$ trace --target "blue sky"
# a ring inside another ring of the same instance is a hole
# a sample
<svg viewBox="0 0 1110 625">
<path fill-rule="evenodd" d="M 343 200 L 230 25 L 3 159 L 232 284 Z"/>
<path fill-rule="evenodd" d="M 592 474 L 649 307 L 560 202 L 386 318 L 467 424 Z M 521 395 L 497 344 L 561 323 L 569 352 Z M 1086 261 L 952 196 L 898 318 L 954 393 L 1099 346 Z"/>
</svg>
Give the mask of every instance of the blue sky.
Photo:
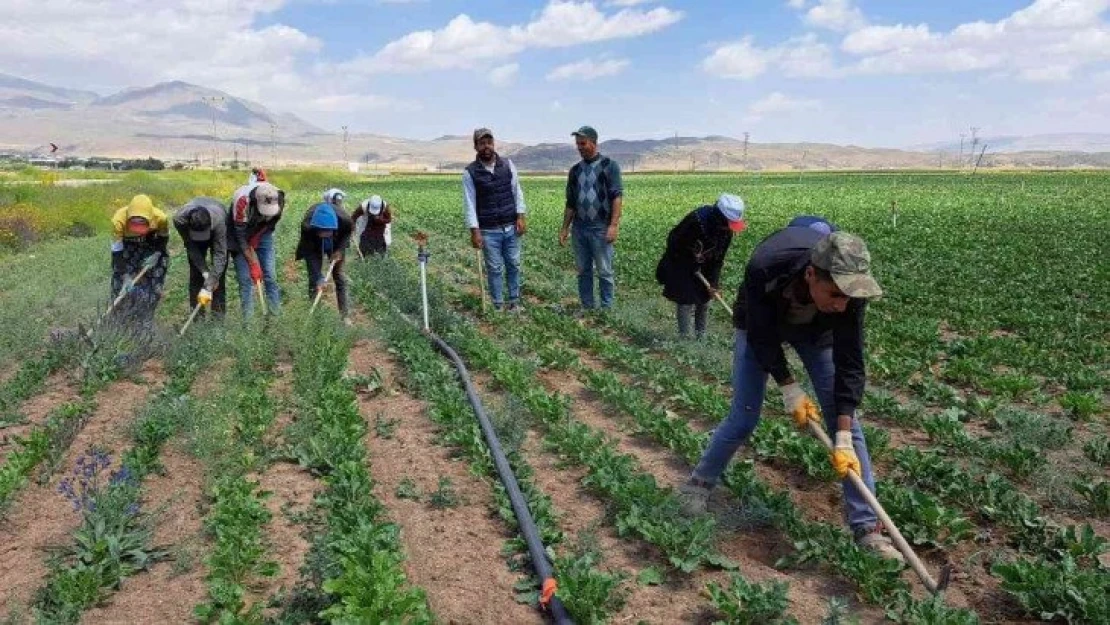
<svg viewBox="0 0 1110 625">
<path fill-rule="evenodd" d="M 752 141 L 816 141 L 892 147 L 955 139 L 973 125 L 986 135 L 1110 131 L 1110 0 L 933 1 L 819 0 L 714 1 L 654 0 L 408 0 L 116 0 L 44 0 L 57 11 L 43 10 L 43 0 L 12 0 L 0 12 L 0 38 L 16 43 L 0 53 L 0 70 L 66 86 L 104 91 L 162 80 L 182 79 L 260 101 L 274 110 L 290 110 L 323 127 L 422 138 L 464 133 L 478 125 L 492 126 L 501 138 L 520 141 L 565 140 L 570 129 L 589 122 L 606 137 L 639 138 L 752 132 Z M 122 32 L 148 53 L 121 57 L 97 29 Z M 64 25 L 68 36 L 37 38 L 36 32 L 58 32 Z"/>
</svg>

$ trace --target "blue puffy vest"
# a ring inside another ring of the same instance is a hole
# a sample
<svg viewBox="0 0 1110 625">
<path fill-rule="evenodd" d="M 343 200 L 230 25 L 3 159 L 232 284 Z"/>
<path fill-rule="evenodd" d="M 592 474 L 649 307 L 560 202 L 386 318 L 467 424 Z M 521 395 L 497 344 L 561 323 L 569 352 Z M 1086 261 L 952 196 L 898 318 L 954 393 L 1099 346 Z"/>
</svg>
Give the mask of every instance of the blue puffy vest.
<svg viewBox="0 0 1110 625">
<path fill-rule="evenodd" d="M 512 183 L 512 172 L 508 164 L 497 155 L 493 172 L 489 171 L 483 164 L 476 160 L 466 167 L 472 179 L 475 189 L 477 218 L 481 229 L 494 229 L 515 223 L 517 216 L 517 208 Z"/>
</svg>

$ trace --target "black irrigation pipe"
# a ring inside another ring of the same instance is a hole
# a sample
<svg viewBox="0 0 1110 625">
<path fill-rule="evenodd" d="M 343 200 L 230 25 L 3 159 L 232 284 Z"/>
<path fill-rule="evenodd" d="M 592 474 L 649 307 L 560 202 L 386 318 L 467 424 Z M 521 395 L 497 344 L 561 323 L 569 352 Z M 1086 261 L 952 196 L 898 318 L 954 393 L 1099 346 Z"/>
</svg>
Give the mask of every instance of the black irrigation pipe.
<svg viewBox="0 0 1110 625">
<path fill-rule="evenodd" d="M 522 535 L 527 545 L 540 588 L 540 606 L 548 609 L 556 625 L 574 625 L 565 607 L 557 595 L 557 583 L 540 534 L 492 424 L 473 386 L 465 363 L 453 348 L 427 327 L 423 328 L 393 304 L 389 302 L 402 319 L 416 327 L 442 352 L 452 361 L 458 373 L 462 386 L 475 413 L 501 482 L 505 488 Z M 422 287 L 425 318 L 427 319 L 426 276 L 422 271 Z M 419 259 L 423 269 L 429 256 L 420 242 Z"/>
</svg>

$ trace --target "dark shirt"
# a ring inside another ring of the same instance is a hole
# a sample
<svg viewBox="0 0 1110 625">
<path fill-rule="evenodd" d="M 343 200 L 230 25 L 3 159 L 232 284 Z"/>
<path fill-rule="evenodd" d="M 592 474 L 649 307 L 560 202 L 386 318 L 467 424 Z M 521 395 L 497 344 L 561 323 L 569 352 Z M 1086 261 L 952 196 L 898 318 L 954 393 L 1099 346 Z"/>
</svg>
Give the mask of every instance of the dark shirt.
<svg viewBox="0 0 1110 625">
<path fill-rule="evenodd" d="M 834 379 L 834 398 L 838 415 L 852 415 L 860 403 L 865 385 L 864 332 L 865 300 L 851 299 L 844 312 L 835 314 L 817 311 L 808 322 L 796 323 L 810 303 L 804 279 L 805 270 L 810 264 L 811 250 L 824 235 L 810 228 L 788 227 L 769 236 L 756 247 L 746 268 L 744 281 L 740 287 L 734 307 L 734 326 L 747 332 L 747 340 L 761 366 L 780 384 L 791 376 L 782 345 L 786 340 L 801 340 L 832 347 L 835 372 Z"/>
</svg>

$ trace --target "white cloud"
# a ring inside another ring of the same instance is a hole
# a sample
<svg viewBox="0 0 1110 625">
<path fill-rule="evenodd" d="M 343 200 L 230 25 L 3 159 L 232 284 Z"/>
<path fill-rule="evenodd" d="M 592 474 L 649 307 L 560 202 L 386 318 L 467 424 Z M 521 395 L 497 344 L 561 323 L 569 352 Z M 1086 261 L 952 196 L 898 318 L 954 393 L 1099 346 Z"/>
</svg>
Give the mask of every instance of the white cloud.
<svg viewBox="0 0 1110 625">
<path fill-rule="evenodd" d="M 106 90 L 177 79 L 227 90 L 244 97 L 279 101 L 312 90 L 307 80 L 296 71 L 298 57 L 317 53 L 323 42 L 283 23 L 259 27 L 255 20 L 283 6 L 281 0 L 192 0 L 183 3 L 164 0 L 117 0 L 109 3 L 96 0 L 5 0 L 0 7 L 0 67 L 15 68 L 36 78 L 65 85 L 80 85 Z"/>
<path fill-rule="evenodd" d="M 615 6 L 625 7 L 629 7 L 658 1 L 659 0 L 608 0 L 607 4 Z"/>
<path fill-rule="evenodd" d="M 873 24 L 851 0 L 786 0 L 789 7 L 805 11 L 804 20 L 809 26 L 845 33 L 838 49 L 848 57 L 836 61 L 832 49 L 812 32 L 769 47 L 758 47 L 750 37 L 716 47 L 702 63 L 703 70 L 724 78 L 751 79 L 773 71 L 789 77 L 939 73 L 988 72 L 995 76 L 1009 76 L 1028 81 L 1062 81 L 1074 78 L 1079 70 L 1110 61 L 1110 24 L 1102 18 L 1110 8 L 1110 0 L 1033 0 L 1029 5 L 998 21 L 976 21 L 958 25 L 949 31 L 933 31 L 928 24 Z"/>
<path fill-rule="evenodd" d="M 804 36 L 791 39 L 777 46 L 769 48 L 759 48 L 753 42 L 751 37 L 718 46 L 701 64 L 703 71 L 724 78 L 746 80 L 753 79 L 775 68 L 788 77 L 806 77 L 831 76 L 835 74 L 830 47 L 819 41 L 815 35 L 809 34 Z"/>
<path fill-rule="evenodd" d="M 860 55 L 880 53 L 898 49 L 926 44 L 935 37 L 930 31 L 927 25 L 921 24 L 914 26 L 908 26 L 900 24 L 892 26 L 869 26 L 850 33 L 845 37 L 840 48 L 848 53 Z"/>
<path fill-rule="evenodd" d="M 570 47 L 587 43 L 642 36 L 670 26 L 683 18 L 683 13 L 663 7 L 646 10 L 627 8 L 607 15 L 592 2 L 553 0 L 529 23 L 503 26 L 487 22 L 477 22 L 465 14 L 458 15 L 441 29 L 417 31 L 388 43 L 373 55 L 358 57 L 345 65 L 345 69 L 367 73 L 427 71 L 468 67 L 479 61 L 508 57 L 529 48 Z"/>
<path fill-rule="evenodd" d="M 747 120 L 756 121 L 768 115 L 783 114 L 812 110 L 820 107 L 820 102 L 812 99 L 793 98 L 782 93 L 776 91 L 752 103 L 747 110 Z"/>
<path fill-rule="evenodd" d="M 493 68 L 488 74 L 488 78 L 491 84 L 500 87 L 504 87 L 513 83 L 519 71 L 519 63 L 510 63 Z"/>
<path fill-rule="evenodd" d="M 934 32 L 926 24 L 863 27 L 846 35 L 841 46 L 842 51 L 861 57 L 852 70 L 860 73 L 899 74 L 942 72 L 991 71 L 1033 81 L 1066 80 L 1082 67 L 1110 60 L 1110 25 L 1101 18 L 1110 7 L 1110 0 L 1036 0 L 1031 4 L 1003 19 L 993 22 L 978 21 L 962 24 L 947 32 Z"/>
<path fill-rule="evenodd" d="M 854 6 L 852 0 L 818 0 L 817 4 L 809 9 L 805 15 L 805 23 L 818 28 L 823 28 L 839 32 L 855 30 L 866 25 L 867 21 L 859 7 Z"/>
<path fill-rule="evenodd" d="M 590 80 L 618 74 L 628 67 L 630 63 L 627 59 L 612 59 L 600 60 L 587 59 L 582 61 L 563 65 L 555 68 L 547 74 L 547 79 L 552 81 L 575 80 Z"/>
</svg>

